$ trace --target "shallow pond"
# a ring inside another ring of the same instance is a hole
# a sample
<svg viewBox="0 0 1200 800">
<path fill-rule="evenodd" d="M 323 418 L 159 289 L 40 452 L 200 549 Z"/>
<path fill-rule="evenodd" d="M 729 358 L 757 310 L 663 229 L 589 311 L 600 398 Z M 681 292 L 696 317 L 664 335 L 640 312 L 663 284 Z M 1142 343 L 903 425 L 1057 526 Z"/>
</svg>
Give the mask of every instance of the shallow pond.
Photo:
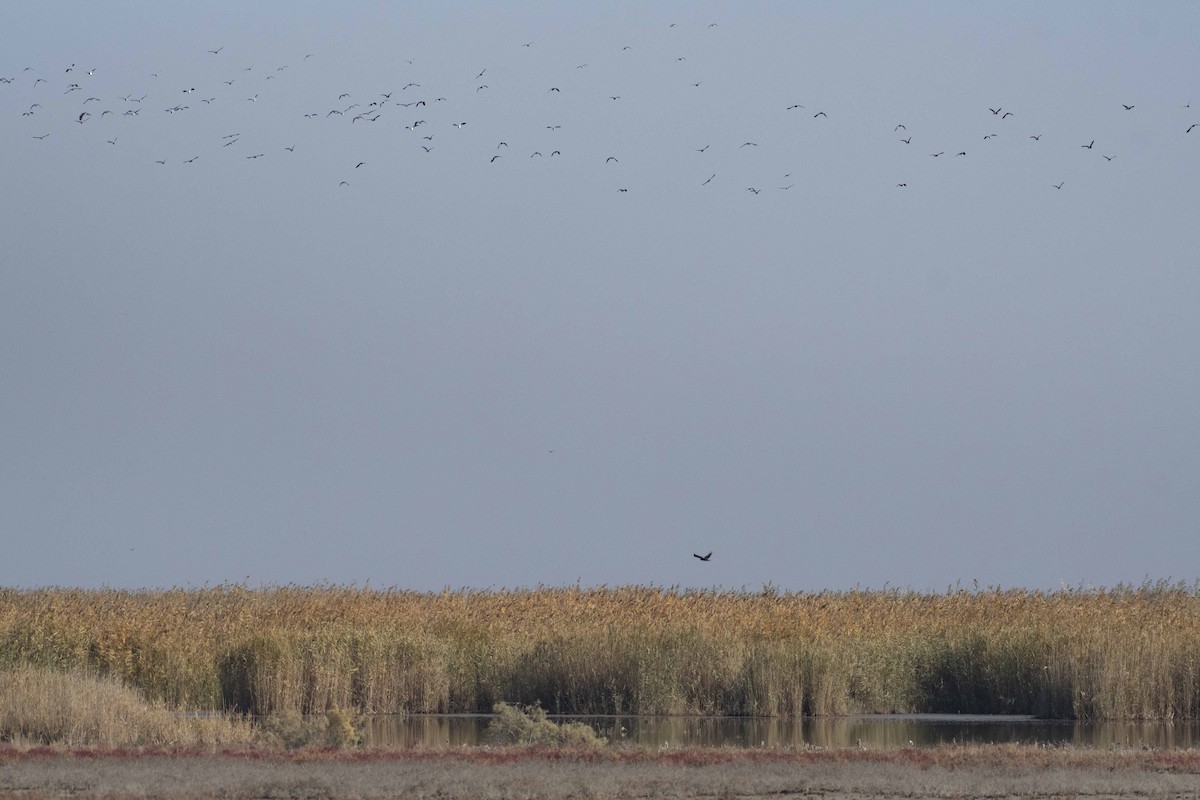
<svg viewBox="0 0 1200 800">
<path fill-rule="evenodd" d="M 954 742 L 983 744 L 1016 742 L 1095 747 L 1123 746 L 1168 748 L 1200 746 L 1200 722 L 1171 723 L 1050 721 L 1021 716 L 929 715 L 866 715 L 830 718 L 655 717 L 554 717 L 555 721 L 579 721 L 587 723 L 612 742 L 626 742 L 643 746 L 818 747 L 878 747 L 925 746 Z M 489 715 L 413 715 L 372 717 L 366 729 L 365 743 L 370 746 L 413 746 L 447 747 L 482 744 Z"/>
</svg>

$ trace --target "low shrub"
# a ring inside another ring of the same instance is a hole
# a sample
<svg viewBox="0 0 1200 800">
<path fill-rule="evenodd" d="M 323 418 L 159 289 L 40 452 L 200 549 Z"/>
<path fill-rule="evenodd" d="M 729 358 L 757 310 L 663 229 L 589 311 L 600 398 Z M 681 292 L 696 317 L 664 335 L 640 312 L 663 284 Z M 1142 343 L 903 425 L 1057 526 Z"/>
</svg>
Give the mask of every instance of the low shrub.
<svg viewBox="0 0 1200 800">
<path fill-rule="evenodd" d="M 486 742 L 493 744 L 535 745 L 553 747 L 600 747 L 606 744 L 606 740 L 598 735 L 589 725 L 582 723 L 556 723 L 548 719 L 546 712 L 537 704 L 525 707 L 499 702 L 494 707 L 495 718 L 489 724 L 486 734 Z"/>
</svg>

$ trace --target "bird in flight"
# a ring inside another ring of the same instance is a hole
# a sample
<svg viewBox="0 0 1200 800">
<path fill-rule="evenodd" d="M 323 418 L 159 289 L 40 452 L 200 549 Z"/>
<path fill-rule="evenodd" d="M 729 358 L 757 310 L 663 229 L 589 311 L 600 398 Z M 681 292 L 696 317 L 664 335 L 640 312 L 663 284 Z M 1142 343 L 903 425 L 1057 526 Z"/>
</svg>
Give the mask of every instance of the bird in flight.
<svg viewBox="0 0 1200 800">
<path fill-rule="evenodd" d="M 491 158 L 489 163 L 494 163 L 494 161 L 502 157 L 501 155 L 495 155 Z"/>
<path fill-rule="evenodd" d="M 1002 119 L 1006 118 L 1009 116 L 1014 116 L 1013 112 L 1006 112 L 1002 115 Z"/>
<path fill-rule="evenodd" d="M 208 50 L 207 52 L 211 53 L 212 54 L 219 54 L 220 51 L 224 49 L 224 45 L 214 50 Z"/>
<path fill-rule="evenodd" d="M 620 163 L 619 160 L 615 157 L 611 156 L 607 158 L 605 163 L 613 162 Z"/>
<path fill-rule="evenodd" d="M 1001 112 L 1002 108 L 997 108 L 993 109 L 989 107 L 989 109 L 993 115 L 997 115 Z"/>
<path fill-rule="evenodd" d="M 910 135 L 908 138 L 899 140 L 906 144 L 911 144 L 912 138 Z"/>
<path fill-rule="evenodd" d="M 1041 135 L 1040 134 L 1038 135 L 1030 135 L 1028 138 L 1032 139 L 1036 141 L 1040 140 Z"/>
<path fill-rule="evenodd" d="M 897 187 L 898 188 L 907 187 L 907 183 L 900 183 L 896 185 Z"/>
<path fill-rule="evenodd" d="M 1081 148 L 1088 149 L 1092 149 L 1094 144 L 1094 140 L 1092 140 L 1089 144 L 1085 145 L 1082 145 Z"/>
<path fill-rule="evenodd" d="M 823 111 L 816 113 L 813 117 L 814 119 L 818 117 L 827 117 L 827 114 Z"/>
<path fill-rule="evenodd" d="M 1052 184 L 1053 188 L 1060 189 L 1061 189 L 1065 182 L 1065 181 L 1055 184 L 1057 185 Z"/>
<path fill-rule="evenodd" d="M 757 143 L 753 142 L 746 142 L 739 146 L 739 148 L 741 148 L 747 146 L 753 146 L 758 147 Z"/>
<path fill-rule="evenodd" d="M 906 126 L 903 124 L 897 124 L 894 129 L 894 131 L 902 129 L 907 130 Z"/>
<path fill-rule="evenodd" d="M 1102 157 L 1107 161 L 1111 161 L 1115 159 L 1115 156 L 1111 156 L 1103 155 Z"/>
<path fill-rule="evenodd" d="M 693 553 L 693 557 L 701 561 L 707 562 L 710 560 L 713 553 L 711 551 L 707 554 L 702 556 L 698 554 Z"/>
<path fill-rule="evenodd" d="M 1191 125 L 1190 125 L 1188 129 L 1184 132 L 1186 133 L 1190 133 L 1199 123 L 1195 123 Z"/>
<path fill-rule="evenodd" d="M 757 195 L 761 193 L 761 189 L 754 187 L 747 187 L 747 191 L 751 192 Z M 706 558 L 702 560 L 708 560 Z"/>
<path fill-rule="evenodd" d="M 944 150 L 934 154 L 929 154 L 933 157 L 938 157 L 944 154 Z"/>
<path fill-rule="evenodd" d="M 712 179 L 716 177 L 716 174 L 714 173 L 700 185 L 704 186 L 711 182 Z"/>
<path fill-rule="evenodd" d="M 1128 105 L 1122 104 L 1123 108 L 1128 111 L 1133 109 L 1135 107 L 1132 105 Z"/>
</svg>

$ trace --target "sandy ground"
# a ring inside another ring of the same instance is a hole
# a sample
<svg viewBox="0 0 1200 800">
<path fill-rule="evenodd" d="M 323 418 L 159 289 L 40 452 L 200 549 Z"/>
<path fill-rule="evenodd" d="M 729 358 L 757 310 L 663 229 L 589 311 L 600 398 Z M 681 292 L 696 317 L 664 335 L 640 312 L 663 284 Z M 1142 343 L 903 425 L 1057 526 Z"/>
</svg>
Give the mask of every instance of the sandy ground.
<svg viewBox="0 0 1200 800">
<path fill-rule="evenodd" d="M 1130 766 L 1021 764 L 989 765 L 982 763 L 946 765 L 855 759 L 840 761 L 741 761 L 696 765 L 657 761 L 588 763 L 582 760 L 526 757 L 503 763 L 451 757 L 384 757 L 358 761 L 318 758 L 313 760 L 263 759 L 216 755 L 128 755 L 108 756 L 56 754 L 0 758 L 0 797 L 323 798 L 659 798 L 672 797 L 811 798 L 880 800 L 887 798 L 1200 798 L 1200 774 L 1175 772 L 1151 765 Z"/>
</svg>

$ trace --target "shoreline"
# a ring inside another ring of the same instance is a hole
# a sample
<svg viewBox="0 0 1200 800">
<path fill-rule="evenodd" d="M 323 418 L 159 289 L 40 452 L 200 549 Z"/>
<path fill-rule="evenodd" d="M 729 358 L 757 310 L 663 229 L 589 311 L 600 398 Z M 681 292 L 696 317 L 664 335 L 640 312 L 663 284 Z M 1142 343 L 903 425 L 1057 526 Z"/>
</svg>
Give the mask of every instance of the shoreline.
<svg viewBox="0 0 1200 800">
<path fill-rule="evenodd" d="M 463 798 L 672 797 L 731 796 L 749 798 L 818 796 L 870 800 L 905 797 L 1192 797 L 1200 793 L 1200 749 L 1170 750 L 1055 748 L 1004 745 L 890 749 L 779 750 L 690 748 L 663 749 L 486 747 L 445 749 L 314 750 L 20 747 L 0 746 L 0 796 L 41 797 L 161 797 L 185 800 L 202 797 L 346 798 L 359 797 Z"/>
</svg>

